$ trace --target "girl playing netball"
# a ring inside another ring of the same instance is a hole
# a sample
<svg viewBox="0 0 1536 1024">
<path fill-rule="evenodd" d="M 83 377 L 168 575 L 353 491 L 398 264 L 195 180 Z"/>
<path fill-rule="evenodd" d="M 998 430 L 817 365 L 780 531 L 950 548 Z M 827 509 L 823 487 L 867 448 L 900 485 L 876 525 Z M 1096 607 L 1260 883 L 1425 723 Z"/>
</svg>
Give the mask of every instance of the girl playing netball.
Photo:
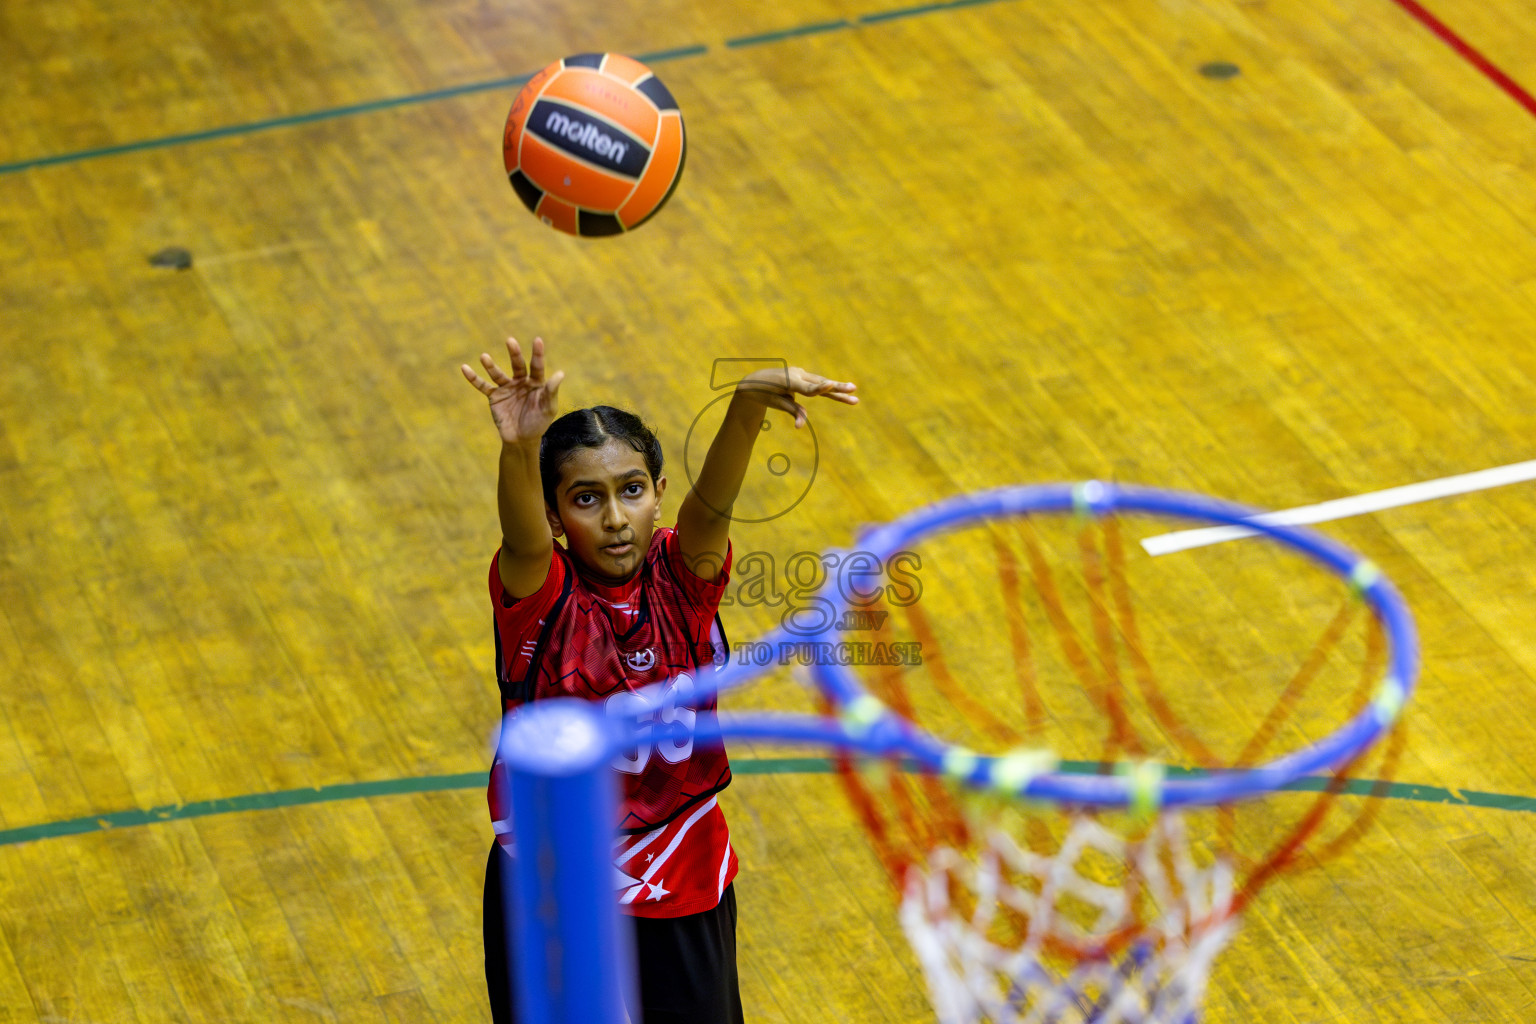
<svg viewBox="0 0 1536 1024">
<path fill-rule="evenodd" d="M 508 339 L 509 374 L 482 353 L 485 380 L 465 364 L 464 377 L 486 396 L 502 442 L 498 488 L 502 543 L 489 568 L 489 588 L 494 610 L 498 682 L 505 711 L 545 697 L 574 696 L 605 703 L 614 714 L 687 722 L 715 712 L 715 698 L 691 702 L 692 678 L 724 655 L 724 638 L 716 632 L 716 612 L 731 568 L 730 515 L 768 407 L 791 412 L 798 428 L 807 417 L 796 396 L 821 396 L 856 405 L 853 383 L 831 381 L 797 368 L 759 371 L 740 382 L 695 483 L 678 508 L 676 526 L 658 528 L 666 485 L 658 439 L 635 415 L 605 405 L 555 416 L 562 372 L 546 376 L 543 341 L 535 338 L 527 364 L 516 340 Z M 742 1019 L 735 961 L 735 856 L 716 796 L 732 778 L 725 750 L 673 737 L 617 758 L 623 794 L 615 855 L 616 898 L 635 924 L 641 1020 L 648 1024 L 732 1024 Z M 492 767 L 489 800 L 497 834 L 488 862 L 484 894 L 485 968 L 494 1021 L 514 1021 L 502 880 L 510 877 L 513 836 L 500 764 Z M 637 692 L 654 683 L 670 683 L 658 705 Z"/>
</svg>

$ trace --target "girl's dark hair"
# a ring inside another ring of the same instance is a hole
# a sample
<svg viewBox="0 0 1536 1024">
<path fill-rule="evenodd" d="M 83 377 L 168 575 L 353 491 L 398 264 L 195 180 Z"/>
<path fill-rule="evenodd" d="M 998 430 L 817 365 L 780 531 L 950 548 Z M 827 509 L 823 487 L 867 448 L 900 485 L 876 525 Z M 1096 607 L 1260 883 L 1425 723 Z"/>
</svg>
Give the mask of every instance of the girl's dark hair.
<svg viewBox="0 0 1536 1024">
<path fill-rule="evenodd" d="M 540 473 L 545 502 L 552 508 L 558 508 L 557 491 L 563 466 L 576 450 L 584 448 L 602 448 L 610 439 L 617 439 L 627 444 L 644 457 L 645 465 L 654 486 L 662 470 L 663 460 L 661 445 L 652 430 L 635 414 L 609 406 L 597 406 L 572 411 L 556 419 L 543 434 L 540 447 Z"/>
</svg>

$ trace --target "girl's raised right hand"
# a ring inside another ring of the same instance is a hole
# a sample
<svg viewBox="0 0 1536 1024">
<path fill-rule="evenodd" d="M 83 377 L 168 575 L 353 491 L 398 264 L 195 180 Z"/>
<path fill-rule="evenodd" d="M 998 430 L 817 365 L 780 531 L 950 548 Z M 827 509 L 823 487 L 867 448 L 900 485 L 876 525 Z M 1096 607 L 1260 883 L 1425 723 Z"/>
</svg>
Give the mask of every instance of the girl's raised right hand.
<svg viewBox="0 0 1536 1024">
<path fill-rule="evenodd" d="M 544 344 L 541 338 L 534 338 L 530 359 L 525 367 L 518 341 L 508 337 L 507 346 L 511 372 L 510 376 L 499 367 L 488 353 L 481 353 L 480 360 L 490 381 L 482 378 L 467 363 L 460 366 L 465 378 L 487 397 L 492 416 L 504 443 L 537 442 L 558 414 L 557 391 L 565 375 L 562 370 L 545 379 Z"/>
</svg>

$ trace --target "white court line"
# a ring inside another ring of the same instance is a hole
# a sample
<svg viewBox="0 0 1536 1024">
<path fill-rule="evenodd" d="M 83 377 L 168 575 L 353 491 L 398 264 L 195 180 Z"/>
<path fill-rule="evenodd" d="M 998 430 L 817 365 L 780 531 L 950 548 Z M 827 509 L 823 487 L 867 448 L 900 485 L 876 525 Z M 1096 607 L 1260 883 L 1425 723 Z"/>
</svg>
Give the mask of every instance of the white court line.
<svg viewBox="0 0 1536 1024">
<path fill-rule="evenodd" d="M 1536 460 L 1532 460 L 1465 474 L 1417 483 L 1257 516 L 1254 521 L 1284 525 L 1298 525 L 1322 522 L 1375 512 L 1385 509 L 1536 479 Z M 1258 531 L 1236 526 L 1220 526 L 1179 531 L 1146 538 L 1141 543 L 1148 555 L 1155 556 L 1257 535 Z"/>
</svg>

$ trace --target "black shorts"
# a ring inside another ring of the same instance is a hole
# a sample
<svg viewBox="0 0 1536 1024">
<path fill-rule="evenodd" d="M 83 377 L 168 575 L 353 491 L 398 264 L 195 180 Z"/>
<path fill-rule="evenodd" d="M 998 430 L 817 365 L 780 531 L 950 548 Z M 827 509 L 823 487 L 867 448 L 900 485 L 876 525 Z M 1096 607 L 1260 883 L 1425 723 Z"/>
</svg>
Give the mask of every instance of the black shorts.
<svg viewBox="0 0 1536 1024">
<path fill-rule="evenodd" d="M 741 1024 L 743 1018 L 737 974 L 735 941 L 736 905 L 733 885 L 726 888 L 718 906 L 708 911 L 676 918 L 624 918 L 634 924 L 642 1024 Z M 510 878 L 512 859 L 494 842 L 487 865 L 483 902 L 485 973 L 494 1024 L 515 1024 L 511 949 L 504 913 L 502 878 Z"/>
</svg>

